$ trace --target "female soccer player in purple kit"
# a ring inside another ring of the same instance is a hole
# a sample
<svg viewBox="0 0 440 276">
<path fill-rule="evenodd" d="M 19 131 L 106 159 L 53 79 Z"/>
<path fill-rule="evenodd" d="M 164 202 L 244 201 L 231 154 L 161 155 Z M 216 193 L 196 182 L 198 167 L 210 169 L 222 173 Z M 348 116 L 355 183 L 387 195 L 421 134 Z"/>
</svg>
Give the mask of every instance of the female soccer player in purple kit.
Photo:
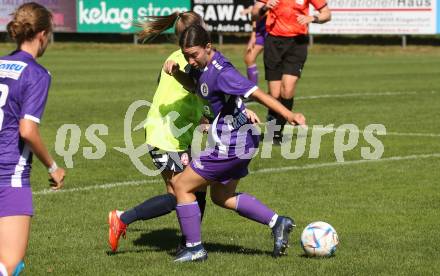
<svg viewBox="0 0 440 276">
<path fill-rule="evenodd" d="M 29 236 L 31 216 L 33 216 L 32 195 L 30 184 L 30 177 L 32 156 L 33 152 L 48 169 L 53 189 L 61 189 L 66 171 L 58 167 L 46 148 L 40 136 L 38 128 L 45 106 L 51 79 L 49 72 L 43 67 L 37 63 L 35 59 L 42 56 L 48 44 L 52 31 L 52 14 L 44 7 L 35 3 L 26 3 L 19 7 L 13 14 L 13 20 L 7 24 L 8 34 L 17 42 L 17 50 L 6 56 L 0 57 L 0 276 L 18 275 L 20 268 L 24 267 L 22 260 L 25 255 Z"/>
<path fill-rule="evenodd" d="M 250 96 L 281 115 L 291 124 L 305 125 L 305 117 L 299 113 L 293 113 L 280 104 L 277 100 L 263 92 L 253 83 L 239 73 L 223 55 L 212 47 L 208 32 L 202 26 L 191 26 L 184 31 L 180 37 L 179 43 L 183 53 L 191 66 L 191 70 L 187 73 L 180 70 L 179 65 L 175 61 L 169 60 L 164 64 L 164 71 L 172 75 L 190 91 L 196 91 L 199 96 L 208 100 L 215 117 L 210 129 L 209 138 L 213 143 L 206 148 L 198 157 L 194 157 L 190 164 L 176 180 L 172 182 L 178 203 L 176 211 L 182 233 L 186 238 L 186 248 L 176 255 L 175 262 L 181 262 L 202 261 L 207 259 L 207 253 L 203 247 L 201 241 L 200 211 L 193 192 L 201 187 L 210 185 L 212 201 L 222 207 L 236 211 L 242 216 L 269 226 L 272 230 L 274 238 L 273 256 L 278 257 L 285 253 L 288 243 L 288 236 L 294 225 L 294 221 L 287 217 L 280 216 L 249 194 L 244 193 L 236 194 L 236 188 L 240 179 L 248 174 L 248 165 L 258 146 L 259 140 L 258 132 L 246 116 L 245 107 L 240 97 L 246 98 Z"/>
</svg>

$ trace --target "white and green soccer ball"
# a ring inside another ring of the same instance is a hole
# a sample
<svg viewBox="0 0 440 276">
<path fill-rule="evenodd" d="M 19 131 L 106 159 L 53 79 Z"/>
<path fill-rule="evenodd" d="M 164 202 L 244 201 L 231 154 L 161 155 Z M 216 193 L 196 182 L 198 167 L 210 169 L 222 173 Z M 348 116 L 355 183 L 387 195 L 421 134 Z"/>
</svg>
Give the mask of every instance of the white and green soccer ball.
<svg viewBox="0 0 440 276">
<path fill-rule="evenodd" d="M 339 243 L 338 235 L 335 229 L 329 224 L 321 221 L 317 221 L 309 224 L 305 228 L 302 233 L 301 238 L 301 245 L 303 249 L 308 256 L 315 257 L 325 257 L 332 256 L 335 252 Z"/>
</svg>

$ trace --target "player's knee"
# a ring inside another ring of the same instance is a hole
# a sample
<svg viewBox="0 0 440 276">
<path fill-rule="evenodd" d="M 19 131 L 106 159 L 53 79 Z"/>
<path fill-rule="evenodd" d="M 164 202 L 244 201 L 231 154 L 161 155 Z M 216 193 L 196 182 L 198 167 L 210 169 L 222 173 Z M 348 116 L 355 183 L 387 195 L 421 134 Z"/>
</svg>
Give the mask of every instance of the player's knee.
<svg viewBox="0 0 440 276">
<path fill-rule="evenodd" d="M 252 55 L 251 52 L 248 51 L 245 55 L 243 61 L 244 59 L 244 62 L 248 67 L 255 64 L 255 60 Z"/>
<path fill-rule="evenodd" d="M 171 187 L 174 193 L 178 198 L 180 194 L 184 194 L 188 192 L 186 187 L 182 182 L 178 181 L 175 180 L 177 179 L 172 179 L 170 180 L 171 184 Z"/>
</svg>

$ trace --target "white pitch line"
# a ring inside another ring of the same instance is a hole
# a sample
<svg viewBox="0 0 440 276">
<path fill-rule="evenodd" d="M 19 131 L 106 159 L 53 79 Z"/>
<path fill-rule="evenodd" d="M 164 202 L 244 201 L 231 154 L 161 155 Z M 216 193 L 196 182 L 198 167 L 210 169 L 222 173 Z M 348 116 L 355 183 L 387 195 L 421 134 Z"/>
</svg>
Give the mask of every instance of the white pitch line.
<svg viewBox="0 0 440 276">
<path fill-rule="evenodd" d="M 310 100 L 326 98 L 336 98 L 353 97 L 374 96 L 389 96 L 410 95 L 416 95 L 421 94 L 420 92 L 410 91 L 412 92 L 389 92 L 373 93 L 369 92 L 363 93 L 356 93 L 334 94 L 315 95 L 309 96 L 301 96 L 295 97 L 295 100 Z M 250 106 L 259 105 L 259 103 L 257 102 L 250 102 L 245 104 L 246 106 Z M 436 93 L 436 91 L 428 91 L 432 94 Z M 427 93 L 426 92 L 422 92 L 423 95 L 423 93 Z"/>
<path fill-rule="evenodd" d="M 345 128 L 340 129 L 332 127 L 320 127 L 310 126 L 312 127 L 308 127 L 308 131 L 314 130 L 321 131 L 326 131 L 330 130 L 335 132 L 339 131 L 340 132 L 348 132 L 346 131 L 357 133 L 355 132 L 362 134 L 366 133 L 378 135 L 383 136 L 407 136 L 426 137 L 440 137 L 440 134 L 434 133 L 408 133 L 392 132 L 388 132 L 387 130 L 386 134 L 377 134 L 377 132 L 369 132 L 361 130 L 357 130 L 357 131 Z M 300 128 L 300 126 L 298 126 L 286 125 L 285 128 Z M 268 123 L 261 123 L 258 125 L 264 126 Z"/>
<path fill-rule="evenodd" d="M 440 153 L 435 153 L 431 154 L 425 154 L 402 156 L 398 156 L 390 157 L 374 160 L 357 160 L 341 162 L 332 162 L 316 164 L 312 164 L 300 166 L 293 166 L 261 169 L 249 172 L 251 175 L 255 174 L 259 174 L 290 171 L 297 170 L 313 169 L 326 167 L 330 167 L 361 164 L 366 163 L 373 163 L 391 161 L 412 160 L 419 159 L 436 158 L 440 158 Z M 110 183 L 79 188 L 65 189 L 57 191 L 48 190 L 50 189 L 34 192 L 33 191 L 33 195 L 46 195 L 64 193 L 80 192 L 85 191 L 103 189 L 108 189 L 117 187 L 130 186 L 135 186 L 143 184 L 155 183 L 159 183 L 163 180 L 159 179 L 154 179 L 150 180 L 137 180 L 121 182 Z"/>
<path fill-rule="evenodd" d="M 427 137 L 440 137 L 440 134 L 432 133 L 405 133 L 391 132 L 387 132 L 386 135 L 399 136 L 410 136 Z"/>
<path fill-rule="evenodd" d="M 151 180 L 138 180 L 119 182 L 102 184 L 98 185 L 84 187 L 78 188 L 67 189 L 63 189 L 56 191 L 54 191 L 50 189 L 46 189 L 41 191 L 35 192 L 33 192 L 33 195 L 44 195 L 51 194 L 66 193 L 79 192 L 92 190 L 101 189 L 108 189 L 116 187 L 129 186 L 136 186 L 142 184 L 158 183 L 162 180 L 158 179 L 153 179 Z"/>
<path fill-rule="evenodd" d="M 281 172 L 295 170 L 313 169 L 317 168 L 330 167 L 348 165 L 353 165 L 357 164 L 390 161 L 413 160 L 415 159 L 438 158 L 440 157 L 440 153 L 435 153 L 433 154 L 422 154 L 418 155 L 398 156 L 391 157 L 374 160 L 358 160 L 339 162 L 334 162 L 317 164 L 313 164 L 301 166 L 293 166 L 274 168 L 268 168 L 257 170 L 250 173 L 258 173 L 256 174 L 262 173 Z"/>
</svg>

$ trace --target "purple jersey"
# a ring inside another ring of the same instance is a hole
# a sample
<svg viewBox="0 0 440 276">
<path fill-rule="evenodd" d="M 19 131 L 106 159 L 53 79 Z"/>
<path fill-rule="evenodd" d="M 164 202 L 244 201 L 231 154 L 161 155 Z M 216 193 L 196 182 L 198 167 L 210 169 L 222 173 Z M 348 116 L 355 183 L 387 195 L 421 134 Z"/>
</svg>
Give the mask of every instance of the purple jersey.
<svg viewBox="0 0 440 276">
<path fill-rule="evenodd" d="M 252 124 L 248 119 L 241 97 L 247 97 L 257 90 L 257 86 L 239 73 L 229 61 L 220 52 L 216 51 L 210 63 L 204 69 L 200 70 L 192 69 L 189 74 L 194 77 L 197 82 L 196 88 L 197 94 L 208 101 L 215 118 L 211 126 L 209 139 L 216 144 L 212 149 L 211 156 L 216 158 L 223 157 L 243 157 L 249 154 L 250 150 L 258 147 L 253 136 L 259 135 Z"/>
<path fill-rule="evenodd" d="M 16 51 L 7 56 L 0 57 L 0 186 L 19 187 L 26 187 L 31 186 L 29 182 L 32 158 L 32 153 L 28 145 L 20 138 L 19 131 L 19 120 L 25 118 L 40 124 L 46 102 L 51 79 L 49 72 L 35 61 L 31 54 L 23 51 Z"/>
</svg>

